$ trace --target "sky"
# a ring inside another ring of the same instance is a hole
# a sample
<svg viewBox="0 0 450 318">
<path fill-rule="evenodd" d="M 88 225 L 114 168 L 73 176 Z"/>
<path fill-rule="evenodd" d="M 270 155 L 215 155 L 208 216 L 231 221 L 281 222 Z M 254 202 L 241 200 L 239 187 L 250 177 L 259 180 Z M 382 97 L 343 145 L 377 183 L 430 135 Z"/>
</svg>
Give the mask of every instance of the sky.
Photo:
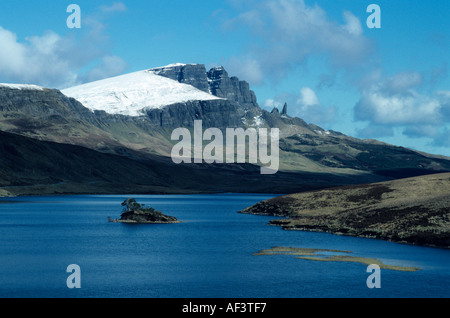
<svg viewBox="0 0 450 318">
<path fill-rule="evenodd" d="M 261 107 L 268 110 L 288 102 L 288 115 L 300 117 L 308 122 L 358 138 L 373 139 L 434 154 L 450 156 L 450 79 L 449 75 L 450 53 L 450 1 L 446 0 L 369 0 L 245 0 L 167 0 L 163 1 L 143 0 L 40 0 L 24 1 L 1 1 L 0 6 L 0 83 L 17 83 L 32 84 L 61 89 L 109 77 L 175 63 L 192 63 L 203 64 L 207 67 L 224 66 L 230 75 L 248 81 L 255 92 Z M 80 28 L 69 28 L 66 20 L 75 12 L 66 10 L 71 3 L 80 7 Z M 373 11 L 367 11 L 370 4 L 376 4 L 380 10 L 379 19 L 373 20 Z M 380 22 L 380 28 L 370 28 L 372 22 Z"/>
</svg>

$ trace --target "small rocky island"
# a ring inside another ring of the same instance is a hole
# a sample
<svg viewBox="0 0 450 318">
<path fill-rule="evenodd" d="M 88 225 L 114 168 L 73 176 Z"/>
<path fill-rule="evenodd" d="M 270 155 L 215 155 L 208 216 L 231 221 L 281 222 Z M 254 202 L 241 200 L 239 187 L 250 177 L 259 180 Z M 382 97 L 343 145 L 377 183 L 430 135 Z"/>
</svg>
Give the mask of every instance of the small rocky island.
<svg viewBox="0 0 450 318">
<path fill-rule="evenodd" d="M 180 223 L 176 218 L 172 216 L 164 215 L 162 212 L 158 211 L 151 207 L 145 206 L 144 204 L 140 204 L 133 198 L 128 198 L 121 204 L 124 208 L 120 219 L 115 219 L 113 220 L 109 218 L 110 222 L 124 223 L 141 224 L 159 224 L 176 223 Z"/>
</svg>

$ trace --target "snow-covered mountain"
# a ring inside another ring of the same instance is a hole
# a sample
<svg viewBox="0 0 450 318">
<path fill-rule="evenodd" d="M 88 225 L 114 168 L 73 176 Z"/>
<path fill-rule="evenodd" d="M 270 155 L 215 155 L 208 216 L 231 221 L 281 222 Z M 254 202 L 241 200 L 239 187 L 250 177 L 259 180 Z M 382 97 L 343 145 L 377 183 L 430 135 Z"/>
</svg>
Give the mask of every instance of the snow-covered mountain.
<svg viewBox="0 0 450 318">
<path fill-rule="evenodd" d="M 28 84 L 14 84 L 0 83 L 0 87 L 19 90 L 37 90 L 41 91 L 45 89 L 44 88 L 40 86 Z"/>
<path fill-rule="evenodd" d="M 185 64 L 172 64 L 162 68 L 140 71 L 106 79 L 93 82 L 62 90 L 62 93 L 77 100 L 90 110 L 99 110 L 104 111 L 109 114 L 117 114 L 131 116 L 140 116 L 144 115 L 146 111 L 153 109 L 160 109 L 166 106 L 181 103 L 193 101 L 205 101 L 222 99 L 218 97 L 201 90 L 195 87 L 164 76 L 159 75 L 157 70 L 166 69 L 170 69 L 182 66 Z"/>
<path fill-rule="evenodd" d="M 132 185 L 128 190 L 141 189 L 140 176 L 147 175 L 157 186 L 155 191 L 167 191 L 159 187 L 166 185 L 171 189 L 193 189 L 205 191 L 234 192 L 268 190 L 283 193 L 358 183 L 365 183 L 415 175 L 450 171 L 450 160 L 378 142 L 360 140 L 307 123 L 300 118 L 287 116 L 287 104 L 281 112 L 276 108 L 270 112 L 259 107 L 254 93 L 247 82 L 229 75 L 223 67 L 213 67 L 208 72 L 203 64 L 174 64 L 163 67 L 137 72 L 86 84 L 62 91 L 32 85 L 14 84 L 0 84 L 0 131 L 44 141 L 89 148 L 99 152 L 141 161 L 151 160 L 150 169 L 162 171 L 163 175 L 149 176 L 133 163 L 122 163 L 132 171 L 127 181 L 115 172 L 113 165 L 122 164 L 112 157 L 110 170 L 92 164 L 106 159 L 89 152 L 78 155 L 79 150 L 67 146 L 55 147 L 34 141 L 27 146 L 20 146 L 26 140 L 4 135 L 4 143 L 0 145 L 0 152 L 6 155 L 0 162 L 0 166 L 13 167 L 0 172 L 0 182 L 8 186 L 52 183 L 59 192 L 62 183 L 79 180 L 80 175 L 88 184 L 91 192 L 95 183 L 104 192 L 104 184 L 96 179 L 125 181 Z M 178 127 L 192 128 L 195 120 L 202 120 L 203 128 L 280 128 L 280 172 L 272 179 L 260 179 L 260 169 L 256 167 L 232 166 L 186 166 L 175 171 L 170 156 L 174 144 L 169 135 Z M 34 169 L 42 169 L 39 180 L 34 178 Z M 14 164 L 24 168 L 18 176 Z M 29 150 L 26 157 L 22 158 L 25 149 Z M 72 171 L 66 175 L 65 168 Z"/>
</svg>

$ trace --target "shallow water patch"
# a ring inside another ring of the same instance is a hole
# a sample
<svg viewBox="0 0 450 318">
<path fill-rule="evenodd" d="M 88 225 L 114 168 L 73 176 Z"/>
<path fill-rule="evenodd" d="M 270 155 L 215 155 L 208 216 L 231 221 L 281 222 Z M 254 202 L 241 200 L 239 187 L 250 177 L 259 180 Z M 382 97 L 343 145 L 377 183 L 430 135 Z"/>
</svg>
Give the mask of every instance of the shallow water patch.
<svg viewBox="0 0 450 318">
<path fill-rule="evenodd" d="M 350 251 L 345 251 L 329 249 L 296 248 L 292 247 L 272 247 L 274 248 L 261 250 L 253 255 L 291 255 L 297 258 L 306 260 L 336 262 L 352 262 L 361 263 L 367 265 L 376 264 L 382 269 L 386 269 L 398 271 L 412 272 L 415 271 L 420 270 L 420 268 L 408 266 L 400 266 L 385 264 L 381 261 L 375 258 L 371 258 L 347 255 L 353 253 Z"/>
</svg>

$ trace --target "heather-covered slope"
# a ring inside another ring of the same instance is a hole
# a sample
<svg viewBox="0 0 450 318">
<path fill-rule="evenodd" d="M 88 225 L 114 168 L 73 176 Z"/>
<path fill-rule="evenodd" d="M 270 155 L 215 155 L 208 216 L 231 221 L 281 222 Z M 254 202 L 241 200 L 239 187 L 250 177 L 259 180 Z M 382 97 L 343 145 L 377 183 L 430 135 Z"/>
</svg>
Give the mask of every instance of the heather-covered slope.
<svg viewBox="0 0 450 318">
<path fill-rule="evenodd" d="M 280 172 L 276 175 L 261 175 L 259 167 L 246 164 L 212 165 L 204 164 L 176 165 L 169 158 L 154 156 L 141 159 L 132 159 L 126 156 L 103 153 L 79 146 L 44 141 L 0 131 L 0 196 L 68 194 L 136 194 L 237 192 L 244 193 L 283 193 L 321 188 L 326 184 L 356 183 L 359 179 L 352 179 L 345 176 L 333 177 L 327 174 L 303 173 L 286 173 Z"/>
<path fill-rule="evenodd" d="M 422 245 L 427 245 L 450 248 L 450 173 L 445 173 L 398 180 L 380 183 L 334 188 L 324 190 L 287 195 L 260 202 L 240 212 L 247 213 L 288 217 L 287 219 L 275 220 L 270 223 L 282 226 L 286 229 L 295 230 L 321 231 L 347 235 L 375 238 Z"/>
</svg>

